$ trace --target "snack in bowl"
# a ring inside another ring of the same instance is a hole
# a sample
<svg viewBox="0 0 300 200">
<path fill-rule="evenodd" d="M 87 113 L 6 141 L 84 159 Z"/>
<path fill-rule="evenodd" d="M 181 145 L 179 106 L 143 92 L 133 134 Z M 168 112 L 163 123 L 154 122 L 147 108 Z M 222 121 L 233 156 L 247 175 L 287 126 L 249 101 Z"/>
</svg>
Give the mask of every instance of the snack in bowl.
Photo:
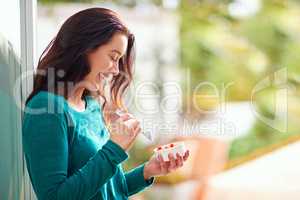
<svg viewBox="0 0 300 200">
<path fill-rule="evenodd" d="M 166 162 L 167 161 L 169 161 L 169 159 L 168 155 L 171 153 L 174 157 L 175 159 L 177 152 L 180 156 L 184 156 L 184 155 L 186 152 L 186 148 L 184 142 L 174 142 L 176 143 L 172 143 L 160 146 L 154 149 L 154 154 L 157 158 L 158 155 L 161 155 L 163 160 Z"/>
</svg>

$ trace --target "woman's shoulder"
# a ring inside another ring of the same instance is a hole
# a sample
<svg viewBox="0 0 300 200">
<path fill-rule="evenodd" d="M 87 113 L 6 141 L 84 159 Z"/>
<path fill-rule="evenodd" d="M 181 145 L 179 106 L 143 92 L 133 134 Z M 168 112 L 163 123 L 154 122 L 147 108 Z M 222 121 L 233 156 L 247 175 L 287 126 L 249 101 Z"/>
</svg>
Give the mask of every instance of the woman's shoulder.
<svg viewBox="0 0 300 200">
<path fill-rule="evenodd" d="M 63 97 L 50 92 L 45 91 L 41 91 L 34 95 L 26 105 L 25 110 L 26 114 L 36 112 L 34 113 L 44 112 L 48 112 L 61 113 L 65 111 L 66 103 Z"/>
</svg>

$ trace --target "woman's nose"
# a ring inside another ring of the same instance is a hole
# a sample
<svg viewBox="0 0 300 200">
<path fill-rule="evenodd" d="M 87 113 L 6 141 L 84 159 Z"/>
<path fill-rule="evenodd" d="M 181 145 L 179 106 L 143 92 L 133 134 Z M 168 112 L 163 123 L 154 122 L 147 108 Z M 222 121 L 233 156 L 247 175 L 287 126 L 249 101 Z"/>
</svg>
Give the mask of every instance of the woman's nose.
<svg viewBox="0 0 300 200">
<path fill-rule="evenodd" d="M 115 76 L 119 74 L 119 64 L 117 63 L 115 64 L 114 65 L 110 70 L 111 73 Z"/>
</svg>

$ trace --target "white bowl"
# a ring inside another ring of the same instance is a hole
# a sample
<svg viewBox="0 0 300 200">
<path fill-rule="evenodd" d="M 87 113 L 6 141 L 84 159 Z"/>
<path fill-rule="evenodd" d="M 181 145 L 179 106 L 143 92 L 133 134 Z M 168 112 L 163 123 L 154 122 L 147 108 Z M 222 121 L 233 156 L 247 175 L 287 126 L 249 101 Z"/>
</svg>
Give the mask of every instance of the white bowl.
<svg viewBox="0 0 300 200">
<path fill-rule="evenodd" d="M 159 155 L 161 155 L 163 160 L 165 161 L 169 161 L 169 159 L 168 155 L 171 154 L 173 155 L 176 160 L 176 156 L 177 152 L 180 156 L 184 156 L 185 152 L 186 152 L 186 148 L 184 142 L 174 142 L 176 143 L 172 143 L 161 146 L 154 149 L 154 153 L 156 157 Z"/>
</svg>

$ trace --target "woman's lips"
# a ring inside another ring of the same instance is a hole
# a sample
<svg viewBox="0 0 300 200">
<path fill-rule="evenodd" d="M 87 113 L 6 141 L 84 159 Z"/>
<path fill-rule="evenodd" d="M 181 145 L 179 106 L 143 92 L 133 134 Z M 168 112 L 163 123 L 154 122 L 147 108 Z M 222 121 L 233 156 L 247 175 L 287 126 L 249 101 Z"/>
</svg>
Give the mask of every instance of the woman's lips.
<svg viewBox="0 0 300 200">
<path fill-rule="evenodd" d="M 98 74 L 99 78 L 99 82 L 104 86 L 102 87 L 109 87 L 109 86 L 113 79 L 113 74 L 109 73 L 105 74 L 106 73 L 100 73 Z"/>
<path fill-rule="evenodd" d="M 97 80 L 100 84 L 101 82 L 101 74 L 100 72 L 97 76 L 98 80 Z"/>
</svg>

